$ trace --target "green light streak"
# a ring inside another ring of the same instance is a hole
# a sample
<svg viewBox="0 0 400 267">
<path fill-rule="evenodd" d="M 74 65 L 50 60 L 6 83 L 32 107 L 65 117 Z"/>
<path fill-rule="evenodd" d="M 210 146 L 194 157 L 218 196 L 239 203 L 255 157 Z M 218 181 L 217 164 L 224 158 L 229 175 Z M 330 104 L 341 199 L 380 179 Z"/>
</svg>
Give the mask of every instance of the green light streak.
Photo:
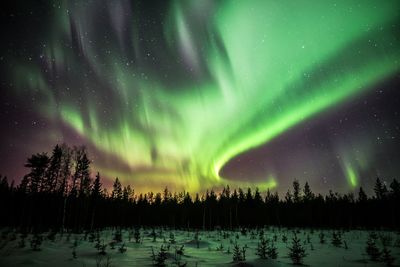
<svg viewBox="0 0 400 267">
<path fill-rule="evenodd" d="M 317 1 L 303 3 L 291 1 L 282 2 L 254 0 L 219 2 L 212 15 L 194 19 L 190 15 L 202 14 L 207 5 L 199 5 L 197 1 L 173 2 L 165 28 L 165 37 L 168 47 L 162 48 L 199 73 L 210 73 L 200 81 L 180 83 L 172 88 L 162 82 L 162 74 L 138 61 L 128 66 L 126 48 L 119 38 L 110 43 L 101 40 L 96 44 L 98 30 L 91 19 L 95 17 L 90 6 L 74 6 L 65 1 L 63 6 L 71 13 L 62 12 L 50 37 L 51 46 L 45 49 L 45 55 L 53 60 L 57 76 L 65 77 L 50 87 L 43 79 L 44 72 L 30 66 L 27 71 L 30 83 L 22 85 L 29 88 L 39 87 L 59 103 L 58 107 L 43 113 L 50 117 L 57 113 L 61 120 L 105 153 L 129 166 L 129 171 L 98 165 L 94 166 L 107 176 L 119 176 L 142 188 L 167 184 L 193 191 L 226 184 L 264 188 L 276 187 L 279 176 L 253 183 L 235 182 L 219 175 L 224 165 L 238 155 L 258 146 L 263 145 L 295 126 L 353 99 L 361 95 L 374 85 L 399 71 L 400 44 L 390 25 L 398 19 L 397 1 L 338 1 L 334 4 Z M 88 65 L 81 64 L 82 59 L 58 41 L 71 42 L 71 28 L 67 25 L 75 25 L 79 35 L 79 50 Z M 53 93 L 67 85 L 76 91 L 70 95 L 60 96 Z M 134 54 L 139 54 L 138 32 L 133 32 L 131 37 Z M 357 183 L 356 170 L 345 168 L 351 186 Z M 68 79 L 71 74 L 62 72 L 69 68 L 75 70 L 73 79 Z M 97 78 L 85 76 L 88 68 Z M 93 97 L 93 89 L 100 95 L 101 101 Z M 79 96 L 82 100 L 80 105 L 74 100 Z M 199 27 L 203 32 L 197 34 Z M 83 87 L 83 92 L 76 90 Z"/>
<path fill-rule="evenodd" d="M 350 166 L 346 166 L 346 175 L 350 185 L 351 185 L 352 188 L 354 188 L 358 185 L 358 181 L 357 176 L 354 169 Z"/>
</svg>

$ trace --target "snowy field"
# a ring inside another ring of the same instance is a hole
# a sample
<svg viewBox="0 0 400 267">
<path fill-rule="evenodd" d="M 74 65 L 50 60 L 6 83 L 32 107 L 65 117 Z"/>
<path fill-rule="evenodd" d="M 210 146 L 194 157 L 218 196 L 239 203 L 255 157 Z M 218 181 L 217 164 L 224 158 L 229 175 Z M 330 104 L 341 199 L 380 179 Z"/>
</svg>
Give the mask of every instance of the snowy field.
<svg viewBox="0 0 400 267">
<path fill-rule="evenodd" d="M 168 266 L 293 266 L 289 253 L 293 245 L 293 238 L 295 234 L 300 241 L 299 243 L 305 250 L 306 255 L 303 259 L 303 264 L 309 266 L 321 266 L 325 267 L 334 266 L 387 266 L 382 260 L 383 254 L 379 257 L 378 261 L 372 261 L 366 250 L 368 240 L 372 241 L 380 253 L 385 246 L 394 259 L 393 266 L 400 265 L 400 233 L 382 231 L 374 232 L 357 230 L 336 232 L 332 230 L 288 229 L 267 228 L 236 231 L 183 231 L 177 230 L 143 228 L 139 230 L 122 230 L 120 235 L 118 231 L 110 229 L 94 233 L 80 234 L 59 234 L 45 233 L 39 236 L 29 235 L 25 236 L 6 229 L 1 230 L 0 257 L 0 267 L 17 266 L 61 267 L 66 266 L 162 266 L 163 261 Z M 274 260 L 269 256 L 265 259 L 260 259 L 260 243 L 262 239 L 269 247 L 276 248 L 277 256 Z M 242 257 L 241 261 L 233 261 L 235 255 Z"/>
</svg>

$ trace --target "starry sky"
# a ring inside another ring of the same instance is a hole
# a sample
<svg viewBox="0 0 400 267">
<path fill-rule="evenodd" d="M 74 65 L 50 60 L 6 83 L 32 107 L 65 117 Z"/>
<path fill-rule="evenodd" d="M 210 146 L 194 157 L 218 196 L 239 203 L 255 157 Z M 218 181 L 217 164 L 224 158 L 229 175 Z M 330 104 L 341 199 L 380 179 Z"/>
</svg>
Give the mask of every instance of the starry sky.
<svg viewBox="0 0 400 267">
<path fill-rule="evenodd" d="M 23 166 L 28 155 L 49 150 L 56 144 L 85 145 L 92 160 L 92 172 L 99 171 L 108 184 L 116 177 L 134 186 L 137 191 L 160 190 L 166 186 L 175 190 L 201 191 L 226 185 L 286 191 L 294 179 L 309 183 L 314 191 L 324 193 L 331 189 L 341 192 L 356 190 L 360 186 L 370 187 L 377 176 L 388 182 L 400 175 L 400 146 L 400 1 L 350 1 L 269 1 L 265 0 L 227 1 L 196 0 L 174 1 L 80 0 L 61 1 L 17 1 L 1 4 L 1 43 L 0 66 L 1 70 L 0 123 L 0 173 L 18 181 L 27 171 Z"/>
</svg>

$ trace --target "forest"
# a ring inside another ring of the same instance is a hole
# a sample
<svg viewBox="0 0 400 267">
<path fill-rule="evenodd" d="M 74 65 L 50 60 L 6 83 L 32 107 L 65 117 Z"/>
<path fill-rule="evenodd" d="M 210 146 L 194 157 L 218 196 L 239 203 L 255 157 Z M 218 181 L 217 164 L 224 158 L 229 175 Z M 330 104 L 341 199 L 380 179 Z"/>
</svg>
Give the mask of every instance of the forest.
<svg viewBox="0 0 400 267">
<path fill-rule="evenodd" d="M 331 191 L 325 196 L 313 193 L 308 183 L 303 186 L 296 179 L 293 183 L 293 188 L 288 190 L 285 196 L 280 197 L 277 192 L 261 192 L 257 189 L 230 188 L 228 185 L 218 192 L 209 190 L 203 194 L 188 192 L 170 192 L 167 187 L 163 192 L 136 193 L 131 185 L 123 185 L 116 177 L 111 191 L 103 187 L 100 172 L 92 178 L 90 163 L 85 147 L 70 147 L 64 144 L 55 146 L 51 154 L 37 153 L 28 158 L 25 165 L 29 170 L 18 185 L 4 177 L 0 177 L 0 211 L 3 218 L 0 226 L 5 227 L 9 226 L 30 232 L 40 232 L 50 230 L 79 232 L 107 227 L 166 226 L 178 229 L 201 229 L 205 230 L 222 229 L 236 229 L 242 227 L 260 227 L 266 225 L 282 227 L 309 227 L 349 229 L 360 228 L 399 229 L 399 218 L 397 210 L 400 197 L 400 184 L 395 178 L 388 187 L 377 177 L 374 187 L 375 196 L 367 196 L 364 189 L 360 187 L 357 194 L 341 194 Z"/>
</svg>

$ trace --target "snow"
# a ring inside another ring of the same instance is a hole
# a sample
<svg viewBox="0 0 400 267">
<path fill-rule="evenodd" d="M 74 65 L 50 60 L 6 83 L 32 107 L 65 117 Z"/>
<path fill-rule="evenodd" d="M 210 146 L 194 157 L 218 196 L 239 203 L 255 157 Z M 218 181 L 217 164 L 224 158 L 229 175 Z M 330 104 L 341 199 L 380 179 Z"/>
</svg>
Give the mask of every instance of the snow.
<svg viewBox="0 0 400 267">
<path fill-rule="evenodd" d="M 21 239 L 18 232 L 14 241 L 12 230 L 3 229 L 0 247 L 0 266 L 4 267 L 13 266 L 38 266 L 42 267 L 87 266 L 106 266 L 107 257 L 111 262 L 110 266 L 153 266 L 152 255 L 152 247 L 157 255 L 161 246 L 168 247 L 167 254 L 168 258 L 166 262 L 167 266 L 179 266 L 177 262 L 191 266 L 293 266 L 288 256 L 289 248 L 293 234 L 293 229 L 264 228 L 264 237 L 273 241 L 275 234 L 277 238 L 275 243 L 278 253 L 277 260 L 269 259 L 265 260 L 261 259 L 255 254 L 259 238 L 258 230 L 248 230 L 246 236 L 242 235 L 240 231 L 198 231 L 199 241 L 195 240 L 195 231 L 187 231 L 156 228 L 157 237 L 155 243 L 151 235 L 152 229 L 140 229 L 142 239 L 140 243 L 135 243 L 132 229 L 130 234 L 132 238 L 129 242 L 129 230 L 123 230 L 123 240 L 128 250 L 124 253 L 120 253 L 118 249 L 122 243 L 117 243 L 114 250 L 107 244 L 106 255 L 100 255 L 95 247 L 96 241 L 92 242 L 82 234 L 57 234 L 54 241 L 47 239 L 47 233 L 43 234 L 44 239 L 39 251 L 33 251 L 30 246 L 31 234 L 25 239 L 25 248 L 19 248 L 18 243 Z M 381 262 L 371 262 L 365 251 L 366 241 L 370 232 L 361 230 L 342 231 L 342 240 L 347 242 L 348 248 L 332 246 L 331 242 L 332 230 L 297 229 L 297 234 L 307 253 L 303 263 L 308 266 L 321 266 L 326 267 L 335 266 L 351 267 L 386 266 Z M 399 233 L 382 231 L 376 232 L 378 238 L 376 242 L 379 248 L 384 248 L 379 237 L 383 235 L 391 237 L 389 249 L 395 258 L 395 265 L 400 263 Z M 232 261 L 233 245 L 236 241 L 240 248 L 246 246 L 246 261 L 237 263 Z M 100 243 L 109 244 L 113 239 L 115 230 L 109 229 L 100 232 Z M 184 244 L 184 255 L 175 260 L 175 249 L 179 249 Z M 77 258 L 75 260 L 72 253 L 75 240 L 77 240 L 76 254 Z M 319 235 L 322 231 L 325 235 L 325 243 L 321 245 Z M 176 244 L 170 244 L 170 232 L 174 233 Z M 282 234 L 288 237 L 287 244 L 282 241 Z M 310 236 L 310 243 L 307 242 L 307 236 Z"/>
</svg>

